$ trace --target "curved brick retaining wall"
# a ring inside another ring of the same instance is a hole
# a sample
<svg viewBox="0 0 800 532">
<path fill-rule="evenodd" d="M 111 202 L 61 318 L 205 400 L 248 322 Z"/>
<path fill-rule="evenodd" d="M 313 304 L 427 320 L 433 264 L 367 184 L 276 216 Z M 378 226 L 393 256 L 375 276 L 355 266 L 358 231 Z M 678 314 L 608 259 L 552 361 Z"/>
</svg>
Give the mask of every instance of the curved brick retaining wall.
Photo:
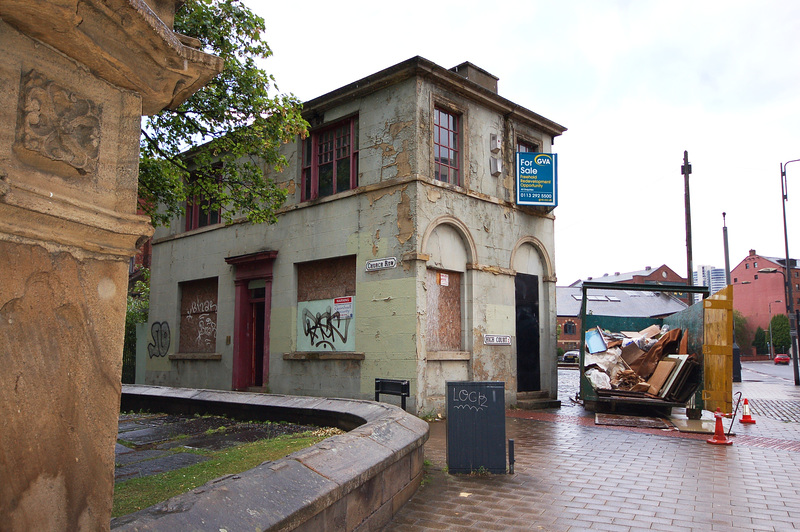
<svg viewBox="0 0 800 532">
<path fill-rule="evenodd" d="M 350 431 L 273 462 L 266 462 L 243 473 L 222 477 L 165 502 L 112 521 L 114 530 L 337 530 L 374 529 L 382 527 L 417 490 L 422 476 L 424 443 L 428 437 L 427 423 L 395 406 L 367 401 L 259 394 L 135 385 L 122 385 L 122 410 L 150 410 L 169 413 L 195 413 L 222 414 L 242 419 L 264 419 L 338 427 Z"/>
</svg>

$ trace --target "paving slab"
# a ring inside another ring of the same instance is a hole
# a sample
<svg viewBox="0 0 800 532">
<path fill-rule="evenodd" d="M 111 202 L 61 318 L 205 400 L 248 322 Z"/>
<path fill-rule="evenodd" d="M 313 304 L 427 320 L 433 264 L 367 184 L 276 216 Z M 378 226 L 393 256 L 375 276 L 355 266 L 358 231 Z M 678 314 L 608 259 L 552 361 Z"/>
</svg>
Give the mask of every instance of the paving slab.
<svg viewBox="0 0 800 532">
<path fill-rule="evenodd" d="M 759 415 L 753 405 L 761 403 L 774 410 L 788 409 L 787 420 L 800 413 L 800 389 L 789 382 L 772 382 L 745 365 L 742 383 L 734 383 L 734 392 L 741 391 L 749 400 L 756 425 L 744 425 L 737 420 L 723 419 L 724 430 L 734 423 L 733 445 L 724 447 L 706 444 L 707 434 L 693 434 L 676 431 L 595 425 L 593 414 L 571 399 L 577 391 L 577 370 L 559 370 L 559 392 L 563 408 L 544 411 L 507 411 L 506 436 L 515 440 L 515 474 L 497 475 L 447 475 L 446 421 L 432 422 L 424 453 L 430 465 L 427 478 L 420 489 L 383 530 L 389 532 L 414 532 L 432 530 L 542 530 L 546 531 L 601 530 L 628 531 L 651 530 L 800 530 L 800 422 L 782 421 L 766 414 Z M 709 411 L 699 423 L 709 423 L 713 417 Z"/>
</svg>

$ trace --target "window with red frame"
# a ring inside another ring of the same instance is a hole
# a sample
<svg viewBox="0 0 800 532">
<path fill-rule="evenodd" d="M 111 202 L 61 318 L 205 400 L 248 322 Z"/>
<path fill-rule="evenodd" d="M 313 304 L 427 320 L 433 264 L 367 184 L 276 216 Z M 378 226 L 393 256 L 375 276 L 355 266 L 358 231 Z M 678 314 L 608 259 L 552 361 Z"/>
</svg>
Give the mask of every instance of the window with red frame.
<svg viewBox="0 0 800 532">
<path fill-rule="evenodd" d="M 459 116 L 439 108 L 434 108 L 434 124 L 433 128 L 434 138 L 434 179 L 453 184 L 460 184 L 459 157 L 460 146 L 459 129 Z"/>
<path fill-rule="evenodd" d="M 201 194 L 187 199 L 186 206 L 186 225 L 185 230 L 188 231 L 215 224 L 220 223 L 220 209 L 211 209 L 209 200 Z"/>
<path fill-rule="evenodd" d="M 358 163 L 358 117 L 353 117 L 314 132 L 303 142 L 302 191 L 302 201 L 333 195 L 357 187 Z"/>
<path fill-rule="evenodd" d="M 536 144 L 517 139 L 517 143 L 516 152 L 533 153 L 540 151 Z"/>
<path fill-rule="evenodd" d="M 187 198 L 185 216 L 186 220 L 185 229 L 187 231 L 216 224 L 220 222 L 220 208 L 212 209 L 210 200 L 201 193 Z M 194 175 L 189 178 L 192 180 L 196 179 Z"/>
</svg>

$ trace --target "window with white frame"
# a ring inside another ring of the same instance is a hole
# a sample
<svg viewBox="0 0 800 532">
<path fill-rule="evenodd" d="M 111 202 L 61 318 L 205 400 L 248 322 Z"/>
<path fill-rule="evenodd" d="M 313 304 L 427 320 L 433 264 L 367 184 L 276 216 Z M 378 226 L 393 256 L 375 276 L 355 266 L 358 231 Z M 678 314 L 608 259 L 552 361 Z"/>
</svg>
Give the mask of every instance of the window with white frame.
<svg viewBox="0 0 800 532">
<path fill-rule="evenodd" d="M 461 184 L 460 173 L 460 116 L 440 108 L 436 107 L 434 111 L 433 139 L 434 151 L 434 176 L 436 180 L 459 185 Z"/>
</svg>

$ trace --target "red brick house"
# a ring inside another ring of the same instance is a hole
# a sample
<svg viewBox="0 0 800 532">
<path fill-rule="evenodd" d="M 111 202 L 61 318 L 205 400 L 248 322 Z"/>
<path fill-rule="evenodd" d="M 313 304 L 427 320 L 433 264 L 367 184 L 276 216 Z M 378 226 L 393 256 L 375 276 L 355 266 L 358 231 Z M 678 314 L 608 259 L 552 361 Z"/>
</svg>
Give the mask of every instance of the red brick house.
<svg viewBox="0 0 800 532">
<path fill-rule="evenodd" d="M 785 279 L 787 272 L 785 258 L 770 257 L 758 255 L 755 250 L 751 249 L 748 256 L 737 265 L 731 272 L 731 279 L 734 289 L 734 308 L 746 318 L 751 336 L 759 326 L 764 330 L 768 330 L 771 317 L 777 314 L 786 314 L 786 302 Z M 791 270 L 789 274 L 792 284 L 792 288 L 795 308 L 800 304 L 800 270 L 795 259 L 791 259 Z M 741 346 L 743 352 L 749 352 L 754 349 L 750 346 Z M 763 269 L 777 269 L 774 273 L 763 272 Z"/>
</svg>

